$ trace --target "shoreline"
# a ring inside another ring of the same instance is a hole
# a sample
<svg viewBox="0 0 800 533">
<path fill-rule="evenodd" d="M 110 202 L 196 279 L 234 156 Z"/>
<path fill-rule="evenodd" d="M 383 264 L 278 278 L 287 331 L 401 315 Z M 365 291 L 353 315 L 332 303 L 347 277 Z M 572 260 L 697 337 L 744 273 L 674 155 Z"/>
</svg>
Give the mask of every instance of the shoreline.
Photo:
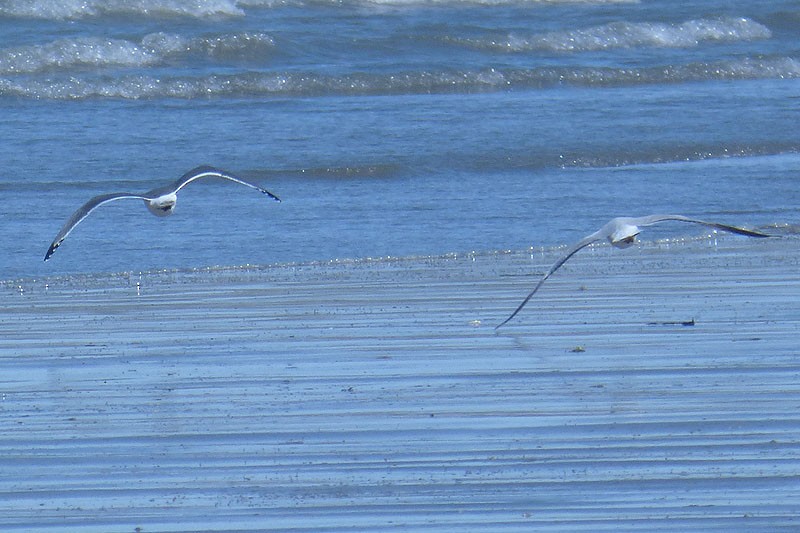
<svg viewBox="0 0 800 533">
<path fill-rule="evenodd" d="M 348 267 L 359 267 L 373 265 L 424 263 L 450 261 L 465 259 L 474 260 L 479 258 L 541 256 L 550 255 L 554 258 L 562 251 L 567 249 L 572 243 L 550 246 L 532 246 L 522 249 L 510 249 L 455 251 L 432 255 L 424 255 L 360 257 L 349 257 L 260 264 L 225 265 L 211 265 L 182 268 L 135 270 L 124 270 L 108 272 L 85 272 L 45 275 L 37 277 L 22 277 L 0 280 L 0 287 L 11 287 L 23 285 L 39 286 L 83 280 L 90 282 L 138 277 L 155 279 L 159 277 L 180 276 L 224 275 L 244 272 L 251 273 L 277 272 L 281 270 Z M 713 232 L 703 234 L 650 240 L 638 240 L 633 249 L 644 250 L 654 248 L 712 245 L 719 240 L 724 245 L 729 243 L 731 236 Z M 788 224 L 768 227 L 772 230 L 776 230 L 772 236 L 776 239 L 791 238 L 800 233 L 800 229 Z M 607 248 L 609 244 L 603 242 L 589 245 L 588 251 Z"/>
<path fill-rule="evenodd" d="M 494 326 L 516 307 L 558 251 L 381 261 L 143 276 L 139 287 L 112 279 L 71 280 L 0 295 L 0 417 L 5 474 L 0 477 L 0 526 L 3 530 L 214 531 L 491 529 L 496 531 L 571 530 L 780 529 L 798 527 L 796 474 L 800 463 L 800 365 L 795 341 L 800 325 L 800 242 L 794 239 L 747 240 L 728 236 L 713 241 L 647 244 L 621 251 L 602 245 L 575 255 L 513 321 L 495 333 Z"/>
</svg>

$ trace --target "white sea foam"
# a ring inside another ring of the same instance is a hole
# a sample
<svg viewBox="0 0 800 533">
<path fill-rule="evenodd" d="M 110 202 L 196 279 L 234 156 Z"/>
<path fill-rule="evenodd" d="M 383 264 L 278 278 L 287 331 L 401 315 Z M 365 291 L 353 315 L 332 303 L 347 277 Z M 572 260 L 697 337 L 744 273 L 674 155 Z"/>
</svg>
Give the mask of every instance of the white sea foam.
<svg viewBox="0 0 800 533">
<path fill-rule="evenodd" d="M 55 69 L 73 69 L 81 67 L 120 66 L 140 66 L 152 64 L 160 59 L 155 55 L 129 41 L 96 37 L 82 37 L 74 39 L 63 39 L 40 45 L 17 47 L 0 51 L 0 73 L 8 74 L 19 73 L 32 73 Z"/>
<path fill-rule="evenodd" d="M 239 16 L 244 13 L 237 5 L 236 0 L 205 0 L 201 2 L 193 0 L 9 0 L 0 4 L 0 16 L 63 20 L 101 16 L 184 16 L 197 17 L 220 16 Z"/>
<path fill-rule="evenodd" d="M 83 37 L 68 39 L 61 39 L 48 43 L 0 49 L 0 74 L 27 74 L 56 70 L 63 71 L 84 70 L 88 68 L 121 67 L 141 67 L 155 65 L 175 56 L 198 54 L 220 60 L 255 60 L 267 56 L 274 46 L 274 40 L 268 35 L 260 33 L 248 33 L 226 34 L 191 38 L 160 32 L 147 35 L 138 43 L 126 40 L 95 37 Z"/>
<path fill-rule="evenodd" d="M 162 57 L 184 54 L 200 54 L 220 60 L 236 60 L 259 59 L 270 53 L 275 46 L 273 38 L 267 34 L 255 32 L 246 32 L 195 37 L 185 37 L 169 33 L 159 32 L 145 36 L 142 40 L 141 45 L 152 53 Z"/>
<path fill-rule="evenodd" d="M 397 7 L 400 6 L 418 6 L 426 4 L 445 5 L 471 5 L 501 6 L 508 5 L 536 5 L 559 4 L 576 4 L 591 5 L 614 4 L 639 4 L 641 0 L 343 0 L 326 0 L 333 4 L 339 4 L 344 3 L 368 5 L 381 5 Z M 273 4 L 278 1 L 268 0 L 261 2 L 258 0 L 247 0 L 241 3 L 256 3 L 261 4 L 266 3 Z M 295 0 L 300 4 L 304 0 Z"/>
<path fill-rule="evenodd" d="M 131 99 L 162 98 L 293 96 L 370 95 L 491 92 L 513 88 L 531 89 L 567 85 L 590 87 L 627 86 L 720 80 L 800 78 L 800 61 L 787 57 L 773 58 L 745 58 L 715 62 L 645 68 L 585 68 L 563 67 L 527 69 L 484 69 L 472 71 L 447 71 L 401 72 L 388 74 L 358 73 L 336 76 L 313 73 L 285 72 L 247 72 L 236 74 L 193 76 L 134 74 L 122 76 L 71 76 L 60 79 L 47 78 L 43 80 L 13 77 L 0 78 L 0 95 L 18 96 L 51 99 L 81 99 L 99 97 Z"/>
<path fill-rule="evenodd" d="M 747 18 L 721 17 L 722 18 L 689 20 L 680 24 L 617 22 L 580 29 L 550 32 L 525 36 L 514 32 L 503 38 L 455 38 L 446 40 L 454 43 L 479 48 L 513 52 L 537 50 L 563 52 L 576 52 L 623 48 L 649 47 L 682 48 L 694 47 L 704 42 L 747 41 L 771 38 L 771 32 L 766 26 Z"/>
<path fill-rule="evenodd" d="M 30 44 L 0 49 L 0 75 L 25 74 L 54 71 L 81 72 L 87 69 L 144 67 L 161 64 L 166 60 L 185 60 L 188 64 L 193 58 L 204 57 L 223 62 L 263 62 L 277 48 L 272 36 L 258 32 L 223 33 L 197 36 L 189 36 L 161 31 L 146 35 L 138 41 L 104 37 L 71 37 L 43 43 Z M 629 47 L 691 47 L 707 41 L 745 41 L 770 38 L 772 32 L 764 26 L 747 18 L 693 19 L 677 25 L 621 22 L 587 28 L 525 36 L 510 34 L 504 38 L 489 38 L 445 37 L 444 41 L 462 46 L 503 51 L 547 50 L 561 52 L 574 52 Z M 492 85 L 499 80 L 493 71 L 487 71 L 492 79 L 475 82 L 481 85 Z M 394 83 L 403 83 L 407 76 L 397 72 Z M 434 76 L 426 75 L 427 82 L 439 85 Z M 462 79 L 452 80 L 451 85 L 462 86 Z M 446 84 L 446 74 L 437 76 Z M 363 83 L 359 80 L 351 80 L 357 86 Z"/>
<path fill-rule="evenodd" d="M 153 17 L 186 16 L 200 18 L 219 16 L 242 16 L 246 8 L 266 8 L 289 5 L 325 4 L 378 5 L 397 6 L 431 4 L 473 4 L 496 5 L 531 4 L 638 4 L 640 0 L 206 0 L 202 1 L 190 0 L 8 0 L 0 4 L 0 16 L 42 19 L 59 20 L 106 16 L 136 16 Z"/>
</svg>

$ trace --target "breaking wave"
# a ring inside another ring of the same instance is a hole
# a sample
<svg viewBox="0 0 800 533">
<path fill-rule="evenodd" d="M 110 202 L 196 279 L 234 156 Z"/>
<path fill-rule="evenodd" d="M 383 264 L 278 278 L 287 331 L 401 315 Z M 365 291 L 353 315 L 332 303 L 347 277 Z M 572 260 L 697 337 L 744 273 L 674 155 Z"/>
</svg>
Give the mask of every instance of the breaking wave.
<svg viewBox="0 0 800 533">
<path fill-rule="evenodd" d="M 168 60 L 205 56 L 220 62 L 230 61 L 237 62 L 262 59 L 270 54 L 274 46 L 274 41 L 269 35 L 258 33 L 242 33 L 190 38 L 160 32 L 147 35 L 138 43 L 126 40 L 97 37 L 84 37 L 58 40 L 43 44 L 23 46 L 0 50 L 0 74 L 29 74 L 50 71 L 73 71 L 85 68 L 127 67 L 144 67 L 160 64 Z"/>
<path fill-rule="evenodd" d="M 192 17 L 227 16 L 240 16 L 244 13 L 235 0 L 207 0 L 200 2 L 189 0 L 9 0 L 0 4 L 0 16 L 7 17 L 59 20 L 106 16 L 131 16 L 164 17 L 187 16 Z"/>
<path fill-rule="evenodd" d="M 390 74 L 360 72 L 336 76 L 316 73 L 286 72 L 248 72 L 227 75 L 217 74 L 201 76 L 104 75 L 91 77 L 70 76 L 59 79 L 41 79 L 22 76 L 0 78 L 0 95 L 49 99 L 81 99 L 101 97 L 131 99 L 164 98 L 298 96 L 421 94 L 434 93 L 469 93 L 505 90 L 550 88 L 559 86 L 598 87 L 629 86 L 723 80 L 799 78 L 800 74 L 800 61 L 790 57 L 761 58 L 748 57 L 709 63 L 697 63 L 644 68 L 548 67 L 529 69 L 499 69 L 405 72 Z"/>
<path fill-rule="evenodd" d="M 748 41 L 771 38 L 771 31 L 763 25 L 747 18 L 721 17 L 723 18 L 690 20 L 679 24 L 617 22 L 588 28 L 544 33 L 525 36 L 517 33 L 512 33 L 500 38 L 445 38 L 447 43 L 495 51 L 520 52 L 525 51 L 576 52 L 624 48 L 649 47 L 682 48 L 694 47 L 703 42 L 721 42 Z"/>
<path fill-rule="evenodd" d="M 236 17 L 245 16 L 245 9 L 278 7 L 290 5 L 297 6 L 329 5 L 392 6 L 417 6 L 425 4 L 460 4 L 491 5 L 542 4 L 637 4 L 640 0 L 205 0 L 201 1 L 193 0 L 6 0 L 0 4 L 0 17 L 54 20 L 63 20 L 104 17 L 135 17 L 158 18 L 183 17 L 201 18 L 218 17 Z"/>
</svg>

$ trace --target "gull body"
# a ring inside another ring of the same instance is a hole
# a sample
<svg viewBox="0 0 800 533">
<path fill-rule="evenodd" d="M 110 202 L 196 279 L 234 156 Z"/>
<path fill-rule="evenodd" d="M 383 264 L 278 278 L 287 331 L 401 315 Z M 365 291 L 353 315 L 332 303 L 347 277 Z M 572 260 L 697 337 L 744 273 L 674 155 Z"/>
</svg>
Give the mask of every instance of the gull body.
<svg viewBox="0 0 800 533">
<path fill-rule="evenodd" d="M 279 198 L 270 192 L 256 185 L 243 180 L 223 170 L 204 165 L 195 168 L 186 173 L 172 184 L 156 188 L 143 194 L 125 193 L 127 192 L 103 194 L 93 197 L 74 212 L 57 234 L 47 251 L 43 260 L 47 261 L 76 226 L 82 221 L 95 209 L 106 203 L 122 199 L 141 199 L 151 213 L 159 217 L 167 217 L 173 213 L 177 202 L 177 193 L 184 187 L 195 180 L 212 177 L 228 180 L 257 190 L 275 200 L 280 202 Z"/>
<path fill-rule="evenodd" d="M 769 235 L 735 226 L 695 219 L 680 215 L 652 215 L 643 217 L 618 217 L 612 219 L 597 231 L 589 235 L 568 249 L 566 253 L 553 264 L 523 301 L 512 314 L 495 328 L 499 328 L 515 317 L 548 278 L 570 258 L 581 249 L 594 243 L 606 239 L 613 246 L 617 248 L 626 248 L 632 245 L 641 231 L 641 228 L 665 221 L 680 221 L 703 225 L 724 231 L 751 237 L 763 238 Z"/>
</svg>

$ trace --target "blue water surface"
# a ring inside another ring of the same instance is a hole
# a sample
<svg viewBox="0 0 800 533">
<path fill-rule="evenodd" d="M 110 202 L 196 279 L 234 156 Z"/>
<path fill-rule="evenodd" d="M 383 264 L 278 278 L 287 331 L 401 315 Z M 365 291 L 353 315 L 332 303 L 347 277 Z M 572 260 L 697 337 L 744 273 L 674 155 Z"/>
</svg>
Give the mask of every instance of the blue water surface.
<svg viewBox="0 0 800 533">
<path fill-rule="evenodd" d="M 613 216 L 671 212 L 755 227 L 796 222 L 800 195 L 795 184 L 800 161 L 800 9 L 796 2 L 361 2 L 166 2 L 69 2 L 12 0 L 0 4 L 0 190 L 3 194 L 0 279 L 144 270 L 269 264 L 366 257 L 428 255 L 563 245 L 577 240 Z M 260 184 L 283 198 L 280 205 L 235 184 L 211 180 L 194 183 L 182 191 L 174 216 L 162 219 L 151 216 L 139 201 L 124 200 L 102 206 L 78 226 L 47 264 L 42 260 L 50 242 L 71 213 L 93 195 L 115 191 L 142 192 L 171 181 L 199 163 L 219 166 Z M 653 231 L 650 237 L 696 235 L 703 230 L 678 224 Z"/>
</svg>

